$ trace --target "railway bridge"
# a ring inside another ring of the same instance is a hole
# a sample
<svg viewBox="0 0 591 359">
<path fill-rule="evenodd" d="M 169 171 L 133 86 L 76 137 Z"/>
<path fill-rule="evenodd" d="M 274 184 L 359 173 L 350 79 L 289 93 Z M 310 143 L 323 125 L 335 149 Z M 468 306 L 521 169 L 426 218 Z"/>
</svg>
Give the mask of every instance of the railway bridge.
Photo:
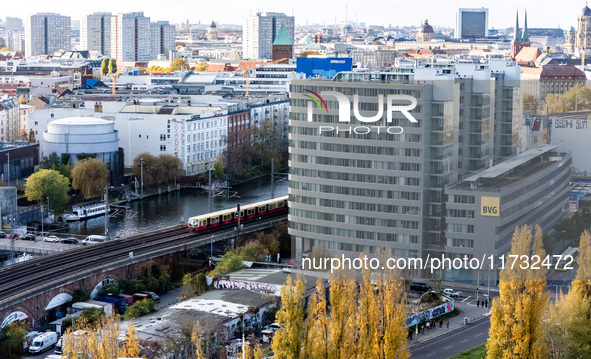
<svg viewBox="0 0 591 359">
<path fill-rule="evenodd" d="M 181 252 L 189 248 L 222 241 L 232 242 L 238 236 L 271 228 L 280 222 L 287 220 L 287 215 L 280 214 L 275 216 L 243 224 L 239 230 L 235 227 L 225 227 L 202 233 L 192 232 L 188 230 L 186 225 L 178 225 L 61 252 L 0 268 L 0 323 L 16 317 L 26 319 L 31 327 L 40 327 L 56 319 L 56 313 L 65 310 L 65 304 L 71 300 L 71 294 L 77 289 L 81 288 L 91 293 L 110 279 L 130 279 L 139 277 L 141 268 L 151 260 L 159 264 L 171 264 L 180 259 Z"/>
</svg>

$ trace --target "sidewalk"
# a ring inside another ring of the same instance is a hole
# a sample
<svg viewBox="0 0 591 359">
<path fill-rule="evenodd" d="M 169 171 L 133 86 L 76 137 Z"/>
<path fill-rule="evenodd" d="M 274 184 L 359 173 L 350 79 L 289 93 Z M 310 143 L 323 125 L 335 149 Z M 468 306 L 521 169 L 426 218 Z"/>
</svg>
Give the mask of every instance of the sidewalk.
<svg viewBox="0 0 591 359">
<path fill-rule="evenodd" d="M 436 328 L 430 329 L 425 328 L 424 335 L 421 331 L 418 335 L 414 332 L 412 338 L 408 340 L 409 347 L 411 347 L 442 335 L 459 328 L 466 327 L 463 323 L 464 318 L 468 317 L 471 323 L 486 316 L 490 316 L 490 307 L 488 308 L 477 307 L 474 305 L 464 303 L 456 301 L 454 306 L 462 312 L 459 315 L 449 319 L 449 330 L 447 327 L 447 320 L 444 320 L 442 328 L 439 328 L 439 321 L 436 322 Z"/>
</svg>

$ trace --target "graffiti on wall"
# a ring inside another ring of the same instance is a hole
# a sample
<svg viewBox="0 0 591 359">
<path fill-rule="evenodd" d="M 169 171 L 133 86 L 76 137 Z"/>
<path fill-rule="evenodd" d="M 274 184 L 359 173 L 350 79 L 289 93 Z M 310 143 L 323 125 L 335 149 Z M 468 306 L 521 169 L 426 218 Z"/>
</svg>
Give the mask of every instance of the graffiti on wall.
<svg viewBox="0 0 591 359">
<path fill-rule="evenodd" d="M 227 280 L 223 279 L 213 283 L 216 289 L 239 290 L 246 290 L 255 292 L 265 294 L 280 296 L 280 292 L 281 286 L 272 284 L 252 282 L 243 281 L 235 280 Z"/>
</svg>

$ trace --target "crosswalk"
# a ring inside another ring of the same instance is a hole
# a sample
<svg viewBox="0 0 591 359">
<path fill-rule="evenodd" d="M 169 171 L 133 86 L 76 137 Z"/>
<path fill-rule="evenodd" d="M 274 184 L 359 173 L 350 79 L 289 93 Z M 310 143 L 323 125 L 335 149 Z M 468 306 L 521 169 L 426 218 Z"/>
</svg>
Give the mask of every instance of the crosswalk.
<svg viewBox="0 0 591 359">
<path fill-rule="evenodd" d="M 265 277 L 281 272 L 283 270 L 258 269 L 249 268 L 251 269 L 245 269 L 235 272 L 230 275 L 230 280 L 245 281 L 250 281 L 248 282 L 258 281 Z"/>
</svg>

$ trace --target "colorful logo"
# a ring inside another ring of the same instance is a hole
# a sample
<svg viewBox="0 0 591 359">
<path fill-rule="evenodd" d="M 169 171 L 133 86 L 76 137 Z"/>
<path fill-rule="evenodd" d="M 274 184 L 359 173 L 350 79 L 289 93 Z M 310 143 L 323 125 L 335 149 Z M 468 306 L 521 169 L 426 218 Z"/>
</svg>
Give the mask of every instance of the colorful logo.
<svg viewBox="0 0 591 359">
<path fill-rule="evenodd" d="M 322 110 L 322 107 L 321 102 L 324 106 L 324 108 L 328 114 L 328 112 L 326 103 L 324 100 L 319 94 L 313 91 L 305 89 L 307 90 L 304 90 L 312 94 L 313 94 L 316 98 L 313 97 L 310 95 L 304 94 L 305 96 L 309 98 L 316 103 L 319 109 Z M 320 100 L 320 102 L 318 101 L 319 99 Z"/>
</svg>

